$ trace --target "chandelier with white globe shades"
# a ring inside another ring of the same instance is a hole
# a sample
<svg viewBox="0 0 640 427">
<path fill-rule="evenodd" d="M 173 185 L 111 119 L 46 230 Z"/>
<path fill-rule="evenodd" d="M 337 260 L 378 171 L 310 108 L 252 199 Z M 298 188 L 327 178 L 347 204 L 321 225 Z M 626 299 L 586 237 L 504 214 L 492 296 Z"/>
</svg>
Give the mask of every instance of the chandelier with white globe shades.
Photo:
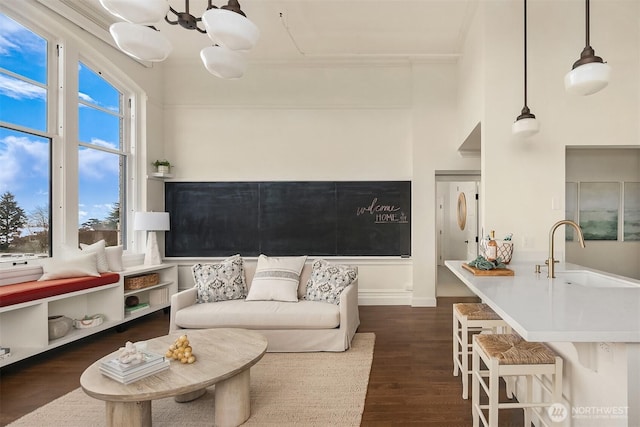
<svg viewBox="0 0 640 427">
<path fill-rule="evenodd" d="M 206 34 L 214 44 L 201 50 L 200 56 L 206 69 L 215 76 L 226 79 L 240 78 L 244 74 L 247 64 L 246 53 L 254 47 L 261 35 L 257 26 L 246 17 L 237 0 L 229 0 L 228 4 L 219 8 L 212 4 L 212 0 L 208 0 L 207 8 L 201 17 L 196 17 L 189 12 L 189 0 L 185 0 L 184 13 L 174 9 L 167 0 L 100 0 L 101 5 L 109 12 L 125 22 L 117 22 L 111 25 L 110 32 L 118 48 L 130 56 L 142 61 L 157 62 L 165 60 L 173 50 L 169 39 L 155 27 L 163 18 L 167 23 Z"/>
</svg>

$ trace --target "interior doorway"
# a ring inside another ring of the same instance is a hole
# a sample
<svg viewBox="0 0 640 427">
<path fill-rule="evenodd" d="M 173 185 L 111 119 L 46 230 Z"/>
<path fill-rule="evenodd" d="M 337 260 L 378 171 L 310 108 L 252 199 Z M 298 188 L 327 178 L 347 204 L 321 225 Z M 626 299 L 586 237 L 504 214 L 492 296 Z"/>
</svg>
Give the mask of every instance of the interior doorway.
<svg viewBox="0 0 640 427">
<path fill-rule="evenodd" d="M 436 245 L 437 263 L 436 296 L 470 296 L 474 294 L 444 265 L 444 260 L 470 260 L 475 259 L 478 253 L 478 245 L 479 235 L 478 231 L 479 223 L 478 194 L 480 186 L 480 174 L 467 175 L 443 173 L 436 175 Z"/>
</svg>

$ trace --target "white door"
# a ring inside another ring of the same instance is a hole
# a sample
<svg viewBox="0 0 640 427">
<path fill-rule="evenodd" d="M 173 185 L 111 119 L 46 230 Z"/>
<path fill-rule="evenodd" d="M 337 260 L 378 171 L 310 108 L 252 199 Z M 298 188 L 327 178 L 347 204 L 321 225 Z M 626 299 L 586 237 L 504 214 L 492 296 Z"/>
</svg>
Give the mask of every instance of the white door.
<svg viewBox="0 0 640 427">
<path fill-rule="evenodd" d="M 476 193 L 478 186 L 478 181 L 456 181 L 454 182 L 437 182 L 437 211 L 436 215 L 437 231 L 437 237 L 438 265 L 443 265 L 445 260 L 471 260 L 476 258 L 478 248 L 476 239 L 478 226 L 478 202 L 476 198 Z"/>
<path fill-rule="evenodd" d="M 477 194 L 478 182 L 457 182 L 455 186 L 456 190 L 455 201 L 456 223 L 459 233 L 453 233 L 452 239 L 457 239 L 459 244 L 464 246 L 465 260 L 472 260 L 476 258 L 478 253 L 478 245 L 477 241 L 478 235 L 478 219 L 477 215 L 478 205 Z"/>
</svg>

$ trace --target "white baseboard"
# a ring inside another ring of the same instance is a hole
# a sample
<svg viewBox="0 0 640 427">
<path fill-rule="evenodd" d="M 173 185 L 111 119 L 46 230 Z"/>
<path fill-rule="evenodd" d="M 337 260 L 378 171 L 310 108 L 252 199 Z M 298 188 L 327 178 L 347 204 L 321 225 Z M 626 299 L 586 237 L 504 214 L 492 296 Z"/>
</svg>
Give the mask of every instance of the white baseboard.
<svg viewBox="0 0 640 427">
<path fill-rule="evenodd" d="M 430 297 L 412 297 L 411 302 L 411 306 L 414 307 L 436 307 L 437 303 L 437 302 L 436 298 Z"/>
<path fill-rule="evenodd" d="M 391 289 L 359 289 L 358 296 L 358 304 L 363 306 L 372 305 L 411 305 L 412 301 L 412 292 L 403 290 Z"/>
</svg>

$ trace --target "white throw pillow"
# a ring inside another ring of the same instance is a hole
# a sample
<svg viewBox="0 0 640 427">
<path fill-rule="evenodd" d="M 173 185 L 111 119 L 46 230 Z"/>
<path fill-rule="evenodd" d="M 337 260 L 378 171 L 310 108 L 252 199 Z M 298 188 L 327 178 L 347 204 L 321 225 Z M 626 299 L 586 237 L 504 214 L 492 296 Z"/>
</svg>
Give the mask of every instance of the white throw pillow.
<svg viewBox="0 0 640 427">
<path fill-rule="evenodd" d="M 357 268 L 353 266 L 336 264 L 332 264 L 325 260 L 319 259 L 313 263 L 311 275 L 307 283 L 307 288 L 305 300 L 325 302 L 335 304 L 340 304 L 340 296 L 344 289 L 352 283 L 357 277 Z"/>
<path fill-rule="evenodd" d="M 243 258 L 238 254 L 228 258 L 219 263 L 211 264 L 195 264 L 192 269 L 195 286 L 197 290 L 197 303 L 203 303 L 240 299 L 244 299 L 247 294 L 247 288 L 245 279 Z"/>
<path fill-rule="evenodd" d="M 109 269 L 109 271 L 115 272 L 119 272 L 124 270 L 122 259 L 123 253 L 123 245 L 117 246 L 107 246 L 105 249 L 106 257 Z"/>
<path fill-rule="evenodd" d="M 293 257 L 268 257 L 260 254 L 255 273 L 246 299 L 247 301 L 258 300 L 268 300 L 292 302 L 298 302 L 298 295 L 297 291 L 300 280 L 300 275 L 305 263 L 307 256 Z"/>
<path fill-rule="evenodd" d="M 97 254 L 97 270 L 101 273 L 110 271 L 109 266 L 107 260 L 105 249 L 105 240 L 100 240 L 90 245 L 82 243 L 80 243 L 80 247 L 83 252 L 89 252 Z"/>
<path fill-rule="evenodd" d="M 97 257 L 95 253 L 88 253 L 72 258 L 62 260 L 60 259 L 51 258 L 43 261 L 42 266 L 44 274 L 37 280 L 40 281 L 55 279 L 89 276 L 99 277 L 100 275 L 97 269 Z"/>
</svg>

